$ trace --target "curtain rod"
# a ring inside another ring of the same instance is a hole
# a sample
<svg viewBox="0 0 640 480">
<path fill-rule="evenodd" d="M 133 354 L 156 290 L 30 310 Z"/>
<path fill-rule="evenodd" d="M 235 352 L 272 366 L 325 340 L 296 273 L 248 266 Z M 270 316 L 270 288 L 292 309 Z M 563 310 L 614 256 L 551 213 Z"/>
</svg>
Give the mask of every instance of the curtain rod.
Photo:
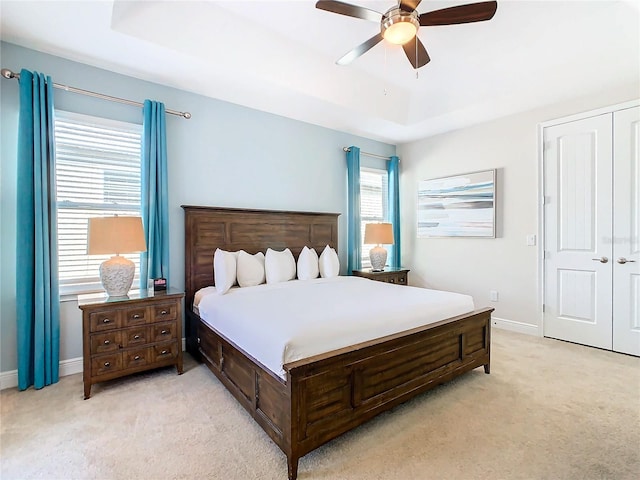
<svg viewBox="0 0 640 480">
<path fill-rule="evenodd" d="M 121 98 L 98 93 L 90 91 L 55 83 L 52 83 L 54 87 L 70 92 L 89 96 L 115 102 L 134 106 L 143 107 L 142 103 Z M 2 69 L 0 73 L 5 78 L 10 79 L 14 78 L 18 80 L 20 79 L 20 74 L 7 69 Z M 181 112 L 169 109 L 165 109 L 166 113 L 183 117 L 186 119 L 190 119 L 192 115 L 188 112 Z"/>
<path fill-rule="evenodd" d="M 362 151 L 360 153 L 367 156 L 381 159 L 388 160 L 391 158 L 387 156 L 383 156 L 366 152 Z M 348 152 L 350 152 L 350 148 L 348 147 L 343 147 L 343 151 Z"/>
</svg>

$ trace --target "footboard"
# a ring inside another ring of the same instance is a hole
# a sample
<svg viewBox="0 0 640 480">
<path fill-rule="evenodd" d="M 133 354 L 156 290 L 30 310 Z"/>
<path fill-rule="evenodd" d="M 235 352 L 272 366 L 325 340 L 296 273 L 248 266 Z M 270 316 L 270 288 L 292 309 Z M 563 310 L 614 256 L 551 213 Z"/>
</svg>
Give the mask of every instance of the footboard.
<svg viewBox="0 0 640 480">
<path fill-rule="evenodd" d="M 484 366 L 485 372 L 489 374 L 490 356 L 490 316 L 493 309 L 485 309 L 431 325 L 285 365 L 291 390 L 292 451 L 289 455 L 289 479 L 295 479 L 297 472 L 297 459 L 326 442 L 416 395 L 477 367 Z"/>
<path fill-rule="evenodd" d="M 197 345 L 198 355 L 287 456 L 289 480 L 296 480 L 299 458 L 332 439 L 360 425 L 369 419 L 425 391 L 479 366 L 484 366 L 485 372 L 489 374 L 490 356 L 490 317 L 493 309 L 488 308 L 432 324 L 284 365 L 287 376 L 286 383 L 250 356 L 192 314 L 190 319 L 196 324 L 191 332 L 198 334 L 191 345 Z"/>
</svg>

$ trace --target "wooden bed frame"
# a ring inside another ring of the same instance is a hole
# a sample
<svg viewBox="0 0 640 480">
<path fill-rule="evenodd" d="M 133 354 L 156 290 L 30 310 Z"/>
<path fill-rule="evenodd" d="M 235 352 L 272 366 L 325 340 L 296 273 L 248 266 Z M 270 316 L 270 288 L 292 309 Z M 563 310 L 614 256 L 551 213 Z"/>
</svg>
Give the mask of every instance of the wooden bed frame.
<svg viewBox="0 0 640 480">
<path fill-rule="evenodd" d="M 183 206 L 185 214 L 185 253 L 186 323 L 187 349 L 196 359 L 203 361 L 287 456 L 288 479 L 297 479 L 298 461 L 302 456 L 334 438 L 360 425 L 376 415 L 479 366 L 483 366 L 486 373 L 490 372 L 490 341 L 491 307 L 424 326 L 284 365 L 286 382 L 201 320 L 191 309 L 196 290 L 213 284 L 213 254 L 216 248 L 231 251 L 244 250 L 249 253 L 289 247 L 296 258 L 305 245 L 319 252 L 328 244 L 337 249 L 337 214 L 235 209 L 193 206 Z"/>
</svg>

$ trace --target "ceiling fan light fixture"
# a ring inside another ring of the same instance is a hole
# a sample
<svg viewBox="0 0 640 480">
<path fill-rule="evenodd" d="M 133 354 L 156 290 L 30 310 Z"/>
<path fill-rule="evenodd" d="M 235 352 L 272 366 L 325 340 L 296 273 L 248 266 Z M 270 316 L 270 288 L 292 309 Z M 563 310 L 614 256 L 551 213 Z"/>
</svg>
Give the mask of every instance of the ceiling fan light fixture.
<svg viewBox="0 0 640 480">
<path fill-rule="evenodd" d="M 420 25 L 416 11 L 406 12 L 398 8 L 392 8 L 383 15 L 381 26 L 381 32 L 385 40 L 393 44 L 400 45 L 406 44 L 416 36 L 418 29 Z"/>
</svg>

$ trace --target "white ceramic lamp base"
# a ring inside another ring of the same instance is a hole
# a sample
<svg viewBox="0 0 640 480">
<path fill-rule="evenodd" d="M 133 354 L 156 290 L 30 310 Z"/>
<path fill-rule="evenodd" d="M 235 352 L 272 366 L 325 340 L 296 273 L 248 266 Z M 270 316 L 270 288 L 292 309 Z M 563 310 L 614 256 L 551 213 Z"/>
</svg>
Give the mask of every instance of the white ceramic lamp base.
<svg viewBox="0 0 640 480">
<path fill-rule="evenodd" d="M 122 297 L 127 296 L 132 284 L 135 272 L 135 264 L 131 261 L 123 257 L 117 255 L 105 261 L 100 265 L 100 275 L 103 286 L 109 297 Z"/>
<path fill-rule="evenodd" d="M 370 259 L 373 271 L 383 271 L 386 264 L 387 256 L 387 250 L 380 246 L 376 246 L 370 250 Z"/>
</svg>

